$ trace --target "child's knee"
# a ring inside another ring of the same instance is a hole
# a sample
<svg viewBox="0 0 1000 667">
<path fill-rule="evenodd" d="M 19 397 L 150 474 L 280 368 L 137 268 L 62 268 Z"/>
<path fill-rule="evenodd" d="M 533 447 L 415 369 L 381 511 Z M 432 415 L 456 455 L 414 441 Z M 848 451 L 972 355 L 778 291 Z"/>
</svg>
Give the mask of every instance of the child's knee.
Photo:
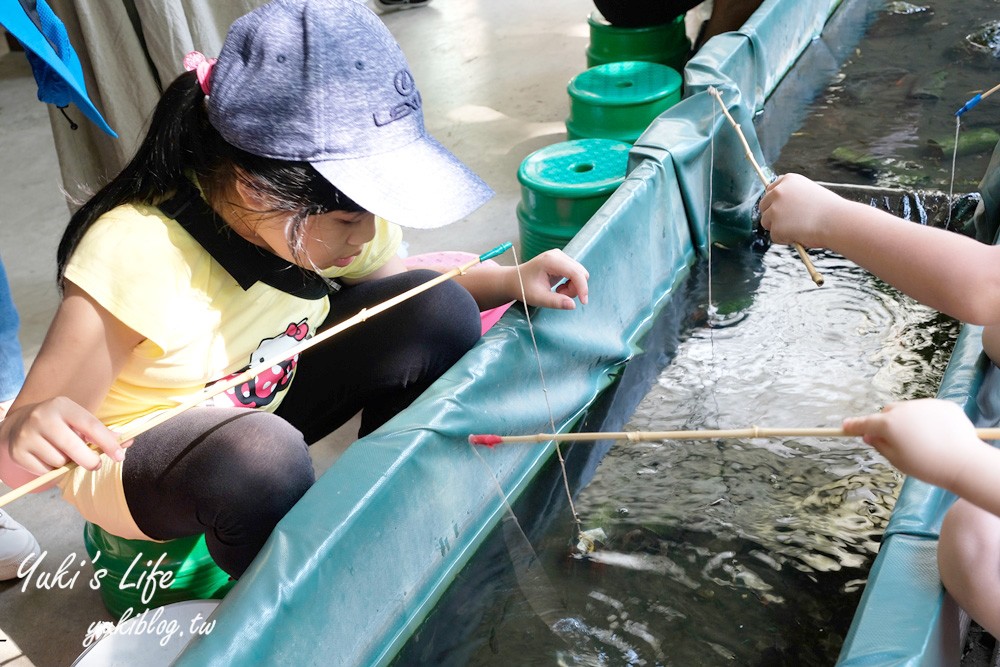
<svg viewBox="0 0 1000 667">
<path fill-rule="evenodd" d="M 463 353 L 472 347 L 478 341 L 482 334 L 482 322 L 479 309 L 469 293 L 455 283 L 452 290 L 456 302 L 451 303 L 446 316 L 439 317 L 438 326 L 439 340 L 445 340 L 455 349 Z"/>
<path fill-rule="evenodd" d="M 254 428 L 245 431 L 238 442 L 229 442 L 229 450 L 225 455 L 227 478 L 233 483 L 226 485 L 241 499 L 236 502 L 252 501 L 250 505 L 259 508 L 261 503 L 275 502 L 287 508 L 311 486 L 315 479 L 312 464 L 307 445 L 301 433 L 285 420 L 271 413 L 259 412 L 253 415 Z"/>
<path fill-rule="evenodd" d="M 993 514 L 963 499 L 958 499 L 947 512 L 942 523 L 941 533 L 955 539 L 970 539 L 975 540 L 986 539 L 990 540 L 995 539 L 989 534 L 991 528 L 1000 527 L 1000 518 Z"/>
<path fill-rule="evenodd" d="M 948 511 L 942 523 L 939 539 L 938 552 L 938 561 L 943 581 L 972 572 L 971 576 L 981 576 L 988 571 L 996 570 L 1000 559 L 1000 518 L 966 501 L 959 499 Z"/>
<path fill-rule="evenodd" d="M 453 281 L 448 281 L 438 285 L 424 293 L 425 299 L 420 305 L 420 326 L 428 340 L 439 346 L 455 348 L 463 353 L 474 345 L 481 335 L 482 325 L 479 309 L 474 299 L 466 289 Z"/>
</svg>

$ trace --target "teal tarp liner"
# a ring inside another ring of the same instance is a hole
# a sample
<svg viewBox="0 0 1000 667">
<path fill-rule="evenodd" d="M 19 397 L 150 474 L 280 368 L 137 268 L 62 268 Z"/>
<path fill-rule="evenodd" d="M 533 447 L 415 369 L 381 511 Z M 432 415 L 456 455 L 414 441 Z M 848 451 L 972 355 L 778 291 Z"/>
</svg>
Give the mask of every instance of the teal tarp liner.
<svg viewBox="0 0 1000 667">
<path fill-rule="evenodd" d="M 957 608 L 940 586 L 936 564 L 937 539 L 896 534 L 884 539 L 869 577 L 869 581 L 855 617 L 854 624 L 864 630 L 850 634 L 837 665 L 892 667 L 923 665 L 958 665 L 960 644 Z"/>
<path fill-rule="evenodd" d="M 253 565 L 218 608 L 212 633 L 196 638 L 178 658 L 177 665 L 324 664 L 367 665 L 388 663 L 506 510 L 497 485 L 509 500 L 517 497 L 553 452 L 553 445 L 496 448 L 482 453 L 491 470 L 470 450 L 465 438 L 472 432 L 527 433 L 549 430 L 548 398 L 557 430 L 569 430 L 621 370 L 661 307 L 671 299 L 699 252 L 706 247 L 709 193 L 721 234 L 728 242 L 747 241 L 750 209 L 763 189 L 725 118 L 711 109 L 715 101 L 705 91 L 709 85 L 719 88 L 761 161 L 753 126 L 747 121 L 821 28 L 839 0 L 766 0 L 742 31 L 711 40 L 684 71 L 692 94 L 663 114 L 638 141 L 630 157 L 629 177 L 565 249 L 590 270 L 592 287 L 589 304 L 574 311 L 531 311 L 547 391 L 543 394 L 532 339 L 523 310 L 512 309 L 464 358 L 410 407 L 373 434 L 354 443 L 280 523 Z"/>
</svg>

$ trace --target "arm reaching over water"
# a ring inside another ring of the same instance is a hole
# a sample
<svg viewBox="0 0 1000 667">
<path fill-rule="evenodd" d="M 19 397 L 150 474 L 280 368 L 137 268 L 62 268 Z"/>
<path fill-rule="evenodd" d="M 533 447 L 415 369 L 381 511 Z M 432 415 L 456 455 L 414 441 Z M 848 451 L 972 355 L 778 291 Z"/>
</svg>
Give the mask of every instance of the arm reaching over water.
<svg viewBox="0 0 1000 667">
<path fill-rule="evenodd" d="M 481 307 L 493 307 L 509 301 L 522 299 L 521 282 L 524 286 L 524 295 L 529 305 L 566 310 L 576 309 L 576 298 L 584 305 L 588 302 L 589 285 L 589 272 L 578 262 L 560 250 L 554 248 L 534 257 L 520 266 L 520 277 L 516 266 L 481 266 L 458 279 L 474 296 Z"/>
<path fill-rule="evenodd" d="M 879 414 L 846 419 L 842 425 L 846 433 L 862 437 L 866 443 L 876 448 L 900 471 L 945 489 L 994 514 L 1000 515 L 1000 487 L 996 484 L 1000 476 L 1000 451 L 979 439 L 972 424 L 956 404 L 935 398 L 888 404 Z"/>
<path fill-rule="evenodd" d="M 799 243 L 808 247 L 825 247 L 844 256 L 918 301 L 965 322 L 981 325 L 1000 325 L 1000 247 L 988 245 L 959 234 L 906 221 L 862 203 L 851 202 L 799 174 L 784 174 L 769 185 L 760 203 L 761 223 L 778 243 Z"/>
<path fill-rule="evenodd" d="M 587 305 L 589 293 L 589 273 L 583 265 L 559 249 L 551 249 L 536 256 L 517 267 L 488 263 L 478 265 L 454 279 L 471 293 L 482 311 L 516 300 L 526 299 L 527 305 L 565 310 L 576 309 L 576 298 L 583 305 Z M 454 267 L 445 265 L 435 266 L 422 265 L 422 268 L 429 268 L 443 273 Z M 391 263 L 405 270 L 402 260 L 395 258 Z M 524 289 L 522 294 L 522 280 Z"/>
</svg>

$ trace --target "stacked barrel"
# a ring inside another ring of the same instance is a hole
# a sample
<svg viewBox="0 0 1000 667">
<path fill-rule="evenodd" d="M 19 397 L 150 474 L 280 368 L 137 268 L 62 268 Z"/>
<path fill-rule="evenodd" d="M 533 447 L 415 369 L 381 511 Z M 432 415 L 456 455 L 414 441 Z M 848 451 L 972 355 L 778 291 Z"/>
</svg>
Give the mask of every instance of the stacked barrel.
<svg viewBox="0 0 1000 667">
<path fill-rule="evenodd" d="M 586 50 L 587 68 L 568 83 L 569 114 L 566 120 L 567 140 L 535 151 L 524 159 L 518 171 L 521 199 L 517 208 L 522 255 L 528 259 L 550 248 L 563 248 L 623 182 L 628 169 L 628 151 L 654 119 L 682 99 L 682 78 L 680 72 L 690 54 L 691 44 L 686 34 L 683 15 L 664 25 L 630 28 L 613 26 L 595 11 L 588 18 L 590 44 Z"/>
</svg>

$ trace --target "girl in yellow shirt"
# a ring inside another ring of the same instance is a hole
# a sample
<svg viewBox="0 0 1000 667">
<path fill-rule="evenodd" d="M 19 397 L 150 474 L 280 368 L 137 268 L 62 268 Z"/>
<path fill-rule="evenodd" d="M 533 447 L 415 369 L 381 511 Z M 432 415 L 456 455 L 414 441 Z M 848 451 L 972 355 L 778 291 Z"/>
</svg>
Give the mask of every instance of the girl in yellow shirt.
<svg viewBox="0 0 1000 667">
<path fill-rule="evenodd" d="M 215 562 L 236 578 L 244 572 L 276 524 L 314 481 L 307 447 L 361 411 L 363 436 L 403 409 L 474 344 L 480 333 L 479 311 L 521 297 L 514 268 L 480 266 L 455 281 L 447 281 L 227 392 L 142 433 L 125 449 L 113 429 L 151 418 L 324 328 L 427 280 L 433 271 L 406 271 L 397 253 L 401 227 L 431 228 L 462 219 L 493 195 L 485 184 L 424 131 L 420 97 L 401 50 L 380 20 L 357 0 L 275 0 L 233 23 L 217 61 L 191 53 L 185 73 L 168 86 L 154 112 L 148 133 L 133 160 L 73 216 L 57 252 L 63 299 L 28 377 L 0 430 L 0 477 L 14 487 L 71 461 L 80 465 L 60 483 L 64 496 L 89 520 L 122 537 L 164 540 L 203 533 Z M 570 310 L 587 299 L 587 271 L 561 251 L 549 251 L 522 266 L 528 304 Z"/>
</svg>

